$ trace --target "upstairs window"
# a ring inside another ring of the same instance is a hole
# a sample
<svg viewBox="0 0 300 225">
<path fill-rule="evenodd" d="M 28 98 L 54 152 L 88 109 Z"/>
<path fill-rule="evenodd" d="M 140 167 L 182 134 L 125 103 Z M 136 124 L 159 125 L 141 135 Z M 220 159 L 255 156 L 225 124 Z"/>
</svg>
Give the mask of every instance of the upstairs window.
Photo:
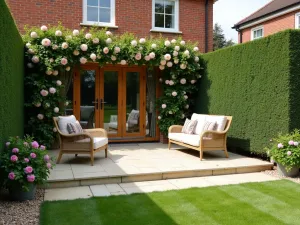
<svg viewBox="0 0 300 225">
<path fill-rule="evenodd" d="M 251 40 L 253 40 L 261 38 L 264 36 L 264 30 L 262 26 L 261 27 L 257 27 L 252 29 L 251 38 Z"/>
<path fill-rule="evenodd" d="M 152 12 L 153 24 L 153 30 L 162 31 L 178 31 L 179 8 L 179 4 L 178 1 L 180 0 L 153 0 Z"/>
<path fill-rule="evenodd" d="M 83 0 L 83 22 L 84 24 L 93 25 L 114 26 L 115 24 L 115 0 Z"/>
<path fill-rule="evenodd" d="M 295 16 L 295 29 L 300 29 L 300 13 L 297 13 Z"/>
</svg>

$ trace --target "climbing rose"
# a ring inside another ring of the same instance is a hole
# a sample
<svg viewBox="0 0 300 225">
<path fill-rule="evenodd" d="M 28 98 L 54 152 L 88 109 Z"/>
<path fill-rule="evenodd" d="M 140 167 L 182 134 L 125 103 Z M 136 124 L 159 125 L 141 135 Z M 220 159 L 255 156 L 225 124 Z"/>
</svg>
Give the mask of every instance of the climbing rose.
<svg viewBox="0 0 300 225">
<path fill-rule="evenodd" d="M 93 36 L 89 33 L 87 33 L 85 36 L 86 39 L 89 39 Z"/>
<path fill-rule="evenodd" d="M 143 58 L 147 61 L 148 61 L 152 58 L 148 55 Z"/>
<path fill-rule="evenodd" d="M 37 117 L 39 120 L 43 120 L 44 116 L 43 114 L 38 114 Z"/>
<path fill-rule="evenodd" d="M 36 32 L 31 32 L 30 35 L 31 38 L 37 38 L 38 36 Z"/>
<path fill-rule="evenodd" d="M 58 70 L 54 70 L 52 74 L 55 76 L 59 75 L 58 74 Z"/>
<path fill-rule="evenodd" d="M 146 42 L 145 38 L 141 38 L 139 41 L 140 44 L 144 44 Z"/>
<path fill-rule="evenodd" d="M 194 51 L 196 52 L 200 50 L 199 49 L 198 47 L 194 47 L 193 50 Z"/>
<path fill-rule="evenodd" d="M 73 30 L 73 36 L 75 36 L 79 35 L 79 30 L 75 30 L 77 29 Z"/>
<path fill-rule="evenodd" d="M 42 45 L 47 47 L 51 45 L 51 42 L 48 38 L 44 38 L 41 42 Z"/>
<path fill-rule="evenodd" d="M 52 70 L 47 70 L 46 73 L 47 75 L 51 75 L 52 74 Z"/>
<path fill-rule="evenodd" d="M 140 60 L 142 56 L 141 57 L 141 53 L 137 53 L 135 56 L 136 61 L 137 60 Z"/>
<path fill-rule="evenodd" d="M 287 154 L 289 156 L 293 153 L 290 151 L 288 151 Z"/>
<path fill-rule="evenodd" d="M 97 38 L 95 38 L 92 40 L 93 44 L 98 44 L 99 43 L 99 39 Z"/>
<path fill-rule="evenodd" d="M 63 83 L 59 80 L 57 80 L 56 83 L 58 86 L 61 86 L 62 84 Z"/>
<path fill-rule="evenodd" d="M 79 51 L 78 50 L 74 50 L 73 53 L 73 55 L 78 56 L 79 55 Z"/>
<path fill-rule="evenodd" d="M 170 86 L 174 85 L 174 81 L 172 80 L 170 80 L 169 83 Z"/>
<path fill-rule="evenodd" d="M 185 107 L 187 110 L 189 107 L 188 103 Z"/>
<path fill-rule="evenodd" d="M 165 84 L 167 84 L 168 85 L 170 81 L 169 80 L 165 80 Z"/>
<path fill-rule="evenodd" d="M 175 38 L 174 40 L 173 38 L 171 41 L 172 44 L 175 44 L 176 42 Z"/>
<path fill-rule="evenodd" d="M 178 51 L 180 50 L 180 46 L 175 46 L 174 50 L 175 48 L 175 51 L 179 52 Z"/>
<path fill-rule="evenodd" d="M 160 70 L 164 70 L 165 68 L 165 66 L 164 65 L 160 65 L 159 68 Z"/>
<path fill-rule="evenodd" d="M 181 84 L 186 84 L 186 79 L 184 78 L 183 77 L 180 81 Z"/>
<path fill-rule="evenodd" d="M 58 29 L 55 33 L 55 36 L 62 36 L 62 32 L 59 30 Z"/>
<path fill-rule="evenodd" d="M 82 51 L 87 51 L 88 47 L 86 44 L 82 44 L 81 43 L 80 48 Z"/>
<path fill-rule="evenodd" d="M 44 97 L 48 95 L 48 91 L 46 90 L 42 90 L 41 89 L 40 94 Z"/>
<path fill-rule="evenodd" d="M 35 175 L 31 174 L 29 175 L 27 175 L 27 181 L 30 182 L 34 182 L 35 178 Z"/>
<path fill-rule="evenodd" d="M 175 97 L 177 96 L 177 92 L 175 90 L 173 93 L 172 91 L 172 96 Z"/>
<path fill-rule="evenodd" d="M 84 64 L 88 61 L 87 60 L 85 57 L 81 57 L 80 59 L 80 63 L 83 64 Z"/>
<path fill-rule="evenodd" d="M 152 44 L 151 47 L 153 49 L 154 49 L 158 46 L 156 44 Z"/>
<path fill-rule="evenodd" d="M 199 62 L 199 57 L 196 56 L 194 60 L 196 61 L 194 62 Z"/>
<path fill-rule="evenodd" d="M 165 41 L 164 45 L 165 43 L 165 46 L 168 46 L 166 47 L 170 46 L 171 42 L 170 44 L 170 41 L 166 40 L 168 41 Z"/>
<path fill-rule="evenodd" d="M 184 70 L 185 68 L 186 70 L 186 64 L 182 64 L 181 63 L 180 68 Z"/>
<path fill-rule="evenodd" d="M 47 26 L 43 25 L 42 27 L 41 25 L 41 30 L 45 32 L 46 31 L 48 30 Z"/>
<path fill-rule="evenodd" d="M 162 78 L 161 78 L 159 78 L 159 82 L 161 82 L 162 84 L 163 80 Z"/>
<path fill-rule="evenodd" d="M 14 180 L 15 179 L 15 175 L 14 172 L 10 172 L 8 175 L 8 177 L 10 180 Z"/>
<path fill-rule="evenodd" d="M 55 107 L 54 110 L 55 113 L 58 113 L 59 112 L 59 108 L 57 107 Z"/>
<path fill-rule="evenodd" d="M 28 63 L 27 66 L 29 68 L 33 68 L 33 64 L 32 63 Z"/>
<path fill-rule="evenodd" d="M 54 87 L 50 87 L 52 88 L 49 88 L 49 92 L 52 94 L 55 94 L 56 93 L 56 89 Z"/>
<path fill-rule="evenodd" d="M 13 148 L 12 151 L 12 153 L 18 153 L 19 151 L 19 149 L 17 148 Z"/>
<path fill-rule="evenodd" d="M 110 31 L 106 31 L 106 35 L 109 36 L 113 35 L 112 34 Z"/>
<path fill-rule="evenodd" d="M 15 162 L 19 159 L 18 158 L 16 155 L 12 155 L 10 158 L 10 160 L 13 162 Z"/>
<path fill-rule="evenodd" d="M 103 49 L 103 53 L 106 54 L 110 53 L 109 52 L 109 48 L 107 47 L 106 47 Z"/>
<path fill-rule="evenodd" d="M 27 147 L 30 145 L 26 142 L 24 142 L 23 145 Z"/>
<path fill-rule="evenodd" d="M 41 105 L 41 103 L 39 102 L 35 104 L 36 107 L 40 107 Z"/>
<path fill-rule="evenodd" d="M 69 62 L 68 61 L 66 58 L 62 58 L 61 60 L 61 64 L 64 65 L 65 65 Z"/>
<path fill-rule="evenodd" d="M 185 45 L 186 44 L 185 41 L 182 40 L 180 43 L 181 45 Z"/>
<path fill-rule="evenodd" d="M 47 148 L 43 145 L 41 145 L 40 148 L 41 150 L 45 150 Z"/>
<path fill-rule="evenodd" d="M 54 50 L 58 49 L 58 45 L 54 44 L 52 47 L 53 51 Z"/>
<path fill-rule="evenodd" d="M 46 155 L 45 154 L 44 159 L 47 163 L 50 159 L 50 156 L 49 155 Z"/>
<path fill-rule="evenodd" d="M 94 61 L 95 61 L 97 57 L 96 54 L 92 53 L 90 56 L 90 58 Z"/>
<path fill-rule="evenodd" d="M 287 143 L 290 145 L 294 145 L 294 141 L 291 140 Z"/>
<path fill-rule="evenodd" d="M 106 40 L 106 44 L 111 44 L 112 43 L 112 39 L 111 38 L 107 38 Z"/>
<path fill-rule="evenodd" d="M 63 42 L 62 44 L 62 48 L 65 49 L 69 48 L 68 47 L 68 43 L 67 42 Z"/>
<path fill-rule="evenodd" d="M 126 60 L 121 60 L 120 64 L 121 62 L 121 65 L 126 65 L 127 61 L 126 63 Z"/>
<path fill-rule="evenodd" d="M 134 46 L 138 45 L 137 44 L 137 42 L 138 41 L 135 40 L 131 41 L 131 45 Z"/>
<path fill-rule="evenodd" d="M 28 51 L 26 51 L 30 54 L 34 54 L 36 52 L 32 49 L 28 49 Z"/>
<path fill-rule="evenodd" d="M 154 59 L 155 57 L 155 53 L 153 52 L 152 51 L 149 55 L 151 59 Z"/>
<path fill-rule="evenodd" d="M 30 153 L 30 157 L 34 159 L 35 157 L 36 159 L 36 154 L 34 153 Z"/>
<path fill-rule="evenodd" d="M 169 114 L 173 114 L 173 112 L 171 111 L 169 111 Z"/>
<path fill-rule="evenodd" d="M 190 54 L 189 50 L 185 50 L 183 54 L 186 56 L 189 56 Z"/>
<path fill-rule="evenodd" d="M 24 158 L 24 162 L 28 163 L 29 161 L 29 159 L 28 158 Z"/>
<path fill-rule="evenodd" d="M 191 84 L 195 84 L 196 82 L 196 80 L 191 80 Z"/>
<path fill-rule="evenodd" d="M 158 116 L 158 119 L 161 120 L 161 116 Z"/>
<path fill-rule="evenodd" d="M 179 63 L 179 59 L 174 59 L 174 63 L 177 64 Z"/>
<path fill-rule="evenodd" d="M 184 99 L 187 100 L 188 98 L 188 96 L 186 95 L 184 95 Z"/>
<path fill-rule="evenodd" d="M 169 54 L 165 54 L 164 57 L 164 59 L 168 61 L 171 60 L 171 55 Z"/>
<path fill-rule="evenodd" d="M 33 168 L 30 166 L 28 166 L 24 168 L 24 172 L 27 174 L 29 174 L 33 172 Z"/>
<path fill-rule="evenodd" d="M 173 54 L 173 56 L 176 56 L 174 57 L 178 56 L 178 52 L 176 51 L 174 51 Z"/>
<path fill-rule="evenodd" d="M 32 59 L 33 64 L 34 63 L 38 63 L 39 61 L 39 57 L 37 56 L 33 56 Z"/>
<path fill-rule="evenodd" d="M 120 48 L 119 47 L 115 47 L 114 49 L 114 53 L 116 53 L 116 54 L 120 52 Z"/>
<path fill-rule="evenodd" d="M 165 109 L 167 107 L 166 104 L 162 104 L 162 108 Z"/>
<path fill-rule="evenodd" d="M 68 68 L 67 66 L 65 70 L 67 71 L 71 71 L 69 70 L 71 69 L 69 65 Z"/>
<path fill-rule="evenodd" d="M 168 67 L 172 67 L 173 65 L 173 63 L 172 62 L 168 62 L 167 65 Z"/>
<path fill-rule="evenodd" d="M 166 60 L 162 60 L 161 59 L 160 64 L 164 66 L 165 64 L 166 66 Z"/>
</svg>

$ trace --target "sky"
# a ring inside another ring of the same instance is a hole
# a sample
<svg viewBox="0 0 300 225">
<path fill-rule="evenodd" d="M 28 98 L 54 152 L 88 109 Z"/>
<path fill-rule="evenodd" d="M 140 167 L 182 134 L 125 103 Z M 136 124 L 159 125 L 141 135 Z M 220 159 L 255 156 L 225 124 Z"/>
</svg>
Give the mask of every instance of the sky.
<svg viewBox="0 0 300 225">
<path fill-rule="evenodd" d="M 248 16 L 260 8 L 271 1 L 272 0 L 218 0 L 214 5 L 214 23 L 219 23 L 224 31 L 224 32 L 226 39 L 232 39 L 235 41 L 233 42 L 238 42 L 238 37 L 237 32 L 233 29 L 230 28 L 236 23 Z"/>
</svg>

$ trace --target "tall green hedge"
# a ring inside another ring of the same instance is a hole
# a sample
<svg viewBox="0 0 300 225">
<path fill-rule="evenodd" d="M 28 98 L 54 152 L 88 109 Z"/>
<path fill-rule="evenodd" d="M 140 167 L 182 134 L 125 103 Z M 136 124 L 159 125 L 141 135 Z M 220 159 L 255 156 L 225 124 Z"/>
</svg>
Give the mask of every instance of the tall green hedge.
<svg viewBox="0 0 300 225">
<path fill-rule="evenodd" d="M 23 129 L 24 125 L 23 116 L 23 89 L 24 67 L 23 41 L 18 31 L 14 21 L 6 4 L 5 1 L 0 1 L 0 151 L 1 151 L 7 138 L 14 135 L 23 135 Z"/>
<path fill-rule="evenodd" d="M 204 55 L 204 60 L 206 60 L 206 74 L 200 84 L 196 107 L 196 112 L 201 113 L 229 115 L 233 115 L 233 122 L 229 134 L 228 144 L 229 148 L 239 151 L 249 151 L 258 154 L 264 153 L 263 148 L 269 143 L 270 139 L 280 132 L 286 133 L 295 128 L 300 128 L 300 30 L 288 30 L 283 32 L 258 40 L 224 49 Z"/>
</svg>

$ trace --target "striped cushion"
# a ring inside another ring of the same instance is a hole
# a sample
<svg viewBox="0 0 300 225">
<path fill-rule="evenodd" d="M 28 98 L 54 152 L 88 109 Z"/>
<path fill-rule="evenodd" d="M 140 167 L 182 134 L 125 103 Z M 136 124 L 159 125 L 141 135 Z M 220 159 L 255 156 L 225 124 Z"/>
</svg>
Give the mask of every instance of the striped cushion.
<svg viewBox="0 0 300 225">
<path fill-rule="evenodd" d="M 218 123 L 214 122 L 205 121 L 205 122 L 202 128 L 202 132 L 208 131 L 212 131 L 216 129 L 217 124 Z"/>
<path fill-rule="evenodd" d="M 182 133 L 189 134 L 193 134 L 196 126 L 197 124 L 197 120 L 192 120 L 186 119 L 185 123 L 182 129 Z"/>
<path fill-rule="evenodd" d="M 76 134 L 83 133 L 83 130 L 79 122 L 77 121 L 74 123 L 67 123 L 67 129 L 70 135 L 71 134 Z"/>
</svg>

